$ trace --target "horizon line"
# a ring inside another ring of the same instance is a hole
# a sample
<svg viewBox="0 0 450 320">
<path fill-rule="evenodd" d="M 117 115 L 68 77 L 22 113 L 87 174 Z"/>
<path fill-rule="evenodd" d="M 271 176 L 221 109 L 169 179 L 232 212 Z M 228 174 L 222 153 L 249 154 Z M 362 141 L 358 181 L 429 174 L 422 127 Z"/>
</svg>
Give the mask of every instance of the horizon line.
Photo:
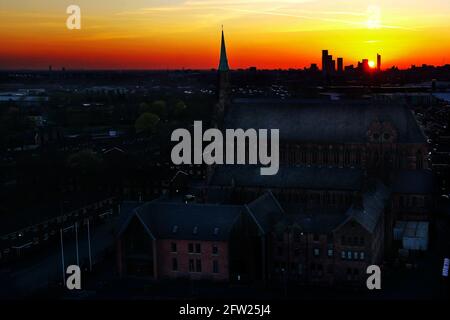
<svg viewBox="0 0 450 320">
<path fill-rule="evenodd" d="M 21 72 L 25 71 L 44 72 L 55 72 L 82 71 L 217 71 L 219 68 L 191 68 L 187 67 L 179 68 L 70 68 L 60 67 L 50 70 L 48 68 L 8 68 L 4 69 L 0 68 L 0 72 Z M 260 71 L 285 71 L 298 70 L 302 71 L 309 70 L 310 66 L 309 67 L 297 68 L 293 67 L 289 68 L 259 68 L 256 66 L 251 66 L 247 67 L 235 68 L 230 68 L 230 71 L 238 71 L 247 70 L 251 68 L 255 68 Z M 441 65 L 425 64 L 415 65 L 413 64 L 405 68 L 401 68 L 395 65 L 385 68 L 383 68 L 379 71 L 384 71 L 389 70 L 393 68 L 397 68 L 399 70 L 408 70 L 414 67 L 420 68 L 424 66 L 438 68 L 450 66 L 450 63 L 445 63 Z M 323 71 L 319 67 L 318 71 Z M 65 68 L 64 70 L 61 68 Z"/>
</svg>

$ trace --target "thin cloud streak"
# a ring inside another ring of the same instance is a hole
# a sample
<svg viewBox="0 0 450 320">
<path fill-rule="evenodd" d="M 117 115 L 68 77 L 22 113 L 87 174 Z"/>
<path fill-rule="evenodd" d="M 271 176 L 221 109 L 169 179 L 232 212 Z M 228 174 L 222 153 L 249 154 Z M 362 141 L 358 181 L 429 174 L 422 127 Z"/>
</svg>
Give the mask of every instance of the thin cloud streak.
<svg viewBox="0 0 450 320">
<path fill-rule="evenodd" d="M 231 10 L 235 11 L 251 13 L 264 15 L 281 16 L 304 19 L 321 21 L 328 22 L 335 22 L 349 25 L 360 26 L 364 26 L 366 29 L 366 21 L 362 21 L 360 22 L 329 18 L 315 17 L 307 15 L 291 14 L 284 13 L 272 11 L 263 11 L 243 9 L 233 9 L 222 7 L 223 10 Z M 380 28 L 395 29 L 401 29 L 406 30 L 415 31 L 416 29 L 399 26 L 387 25 L 380 24 Z"/>
</svg>

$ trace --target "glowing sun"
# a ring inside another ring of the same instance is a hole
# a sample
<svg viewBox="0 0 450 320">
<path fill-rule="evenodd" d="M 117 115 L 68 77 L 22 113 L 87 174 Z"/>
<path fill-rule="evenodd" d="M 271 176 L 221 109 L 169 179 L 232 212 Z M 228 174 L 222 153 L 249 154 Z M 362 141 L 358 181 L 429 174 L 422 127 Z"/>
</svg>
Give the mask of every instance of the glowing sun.
<svg viewBox="0 0 450 320">
<path fill-rule="evenodd" d="M 375 62 L 371 60 L 368 62 L 369 67 L 371 68 L 375 68 Z"/>
</svg>

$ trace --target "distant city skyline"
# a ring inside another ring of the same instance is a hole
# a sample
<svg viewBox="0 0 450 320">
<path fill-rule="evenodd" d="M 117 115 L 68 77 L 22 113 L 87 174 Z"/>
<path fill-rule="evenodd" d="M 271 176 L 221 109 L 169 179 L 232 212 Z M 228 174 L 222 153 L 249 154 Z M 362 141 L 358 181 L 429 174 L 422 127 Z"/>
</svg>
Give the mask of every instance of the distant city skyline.
<svg viewBox="0 0 450 320">
<path fill-rule="evenodd" d="M 402 0 L 393 2 L 387 0 L 338 2 L 329 0 L 230 0 L 223 1 L 213 0 L 133 0 L 116 3 L 104 0 L 91 1 L 79 0 L 74 2 L 81 7 L 82 30 L 69 30 L 65 29 L 66 7 L 71 3 L 54 0 L 31 1 L 27 0 L 18 0 L 3 4 L 0 13 L 2 24 L 0 35 L 2 42 L 0 49 L 0 69 L 47 69 L 51 64 L 54 71 L 62 68 L 73 69 L 203 69 L 216 68 L 221 26 L 225 27 L 230 67 L 234 69 L 255 66 L 260 69 L 283 69 L 308 67 L 313 63 L 321 65 L 321 49 L 328 49 L 336 57 L 344 57 L 344 65 L 355 65 L 364 58 L 377 63 L 377 53 L 383 57 L 382 68 L 386 69 L 394 65 L 402 69 L 421 64 L 442 65 L 450 63 L 448 58 L 450 51 L 450 3 L 436 0 Z"/>
</svg>

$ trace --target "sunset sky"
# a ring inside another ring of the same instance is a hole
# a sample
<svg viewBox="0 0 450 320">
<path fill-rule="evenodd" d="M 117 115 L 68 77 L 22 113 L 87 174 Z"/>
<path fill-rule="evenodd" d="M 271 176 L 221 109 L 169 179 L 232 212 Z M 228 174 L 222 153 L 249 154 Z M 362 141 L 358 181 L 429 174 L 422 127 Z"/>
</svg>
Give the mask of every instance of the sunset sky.
<svg viewBox="0 0 450 320">
<path fill-rule="evenodd" d="M 345 1 L 325 0 L 104 0 L 0 0 L 0 69 L 44 69 L 51 65 L 56 69 L 64 66 L 68 69 L 166 69 L 191 68 L 208 69 L 217 67 L 220 47 L 220 29 L 224 25 L 230 67 L 235 68 L 254 66 L 261 68 L 297 68 L 320 62 L 322 49 L 328 49 L 333 56 L 344 56 L 344 65 L 355 64 L 364 57 L 375 61 L 377 52 L 382 55 L 383 68 L 395 65 L 403 68 L 424 63 L 439 65 L 450 63 L 450 0 L 349 0 Z M 66 25 L 66 9 L 71 3 L 81 7 L 81 30 L 67 30 Z"/>
</svg>

